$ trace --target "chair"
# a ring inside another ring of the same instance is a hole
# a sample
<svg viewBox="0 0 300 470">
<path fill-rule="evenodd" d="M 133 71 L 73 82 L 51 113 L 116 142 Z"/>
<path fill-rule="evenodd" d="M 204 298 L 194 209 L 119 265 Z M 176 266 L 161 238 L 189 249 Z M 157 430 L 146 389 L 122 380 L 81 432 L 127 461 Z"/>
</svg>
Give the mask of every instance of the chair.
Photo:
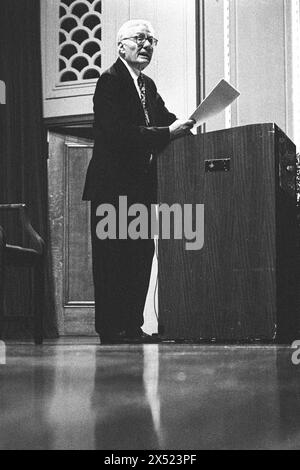
<svg viewBox="0 0 300 470">
<path fill-rule="evenodd" d="M 4 312 L 5 280 L 5 270 L 7 266 L 18 267 L 26 267 L 33 268 L 34 272 L 34 340 L 36 344 L 42 344 L 43 340 L 43 317 L 44 281 L 44 241 L 33 228 L 28 215 L 26 204 L 0 204 L 0 211 L 18 211 L 23 230 L 29 236 L 29 240 L 32 248 L 27 248 L 20 246 L 7 244 L 5 238 L 5 232 L 0 225 L 0 338 L 3 334 Z"/>
<path fill-rule="evenodd" d="M 4 297 L 4 253 L 6 244 L 5 241 L 5 237 L 3 228 L 0 225 L 0 335 L 3 327 L 2 325 L 3 317 Z"/>
</svg>

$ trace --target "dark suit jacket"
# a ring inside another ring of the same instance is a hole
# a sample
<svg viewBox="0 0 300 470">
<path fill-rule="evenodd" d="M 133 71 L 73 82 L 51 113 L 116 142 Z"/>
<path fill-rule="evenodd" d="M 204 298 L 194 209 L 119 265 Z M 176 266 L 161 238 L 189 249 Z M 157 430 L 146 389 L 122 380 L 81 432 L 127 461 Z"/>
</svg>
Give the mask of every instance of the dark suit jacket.
<svg viewBox="0 0 300 470">
<path fill-rule="evenodd" d="M 162 99 L 158 93 L 154 81 L 145 75 L 146 94 L 151 126 L 146 128 L 143 108 L 132 78 L 125 65 L 118 59 L 113 66 L 102 74 L 98 81 L 94 97 L 94 107 L 95 119 L 94 123 L 95 141 L 93 156 L 88 168 L 83 196 L 83 200 L 90 200 L 108 202 L 116 198 L 120 195 L 127 195 L 129 200 L 133 202 L 143 202 L 154 196 L 156 181 L 156 160 L 154 156 L 150 165 L 150 156 L 160 150 L 170 142 L 170 136 L 168 127 L 177 117 L 167 110 Z"/>
</svg>

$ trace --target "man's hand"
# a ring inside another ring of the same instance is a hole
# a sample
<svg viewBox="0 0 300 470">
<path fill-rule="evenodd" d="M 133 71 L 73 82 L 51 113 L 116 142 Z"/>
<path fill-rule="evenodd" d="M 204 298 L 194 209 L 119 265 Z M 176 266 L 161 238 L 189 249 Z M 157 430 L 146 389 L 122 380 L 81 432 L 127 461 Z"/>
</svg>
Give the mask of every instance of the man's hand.
<svg viewBox="0 0 300 470">
<path fill-rule="evenodd" d="M 194 120 L 177 120 L 169 126 L 171 140 L 181 137 L 185 135 L 189 134 L 191 128 L 194 126 L 195 122 Z"/>
</svg>

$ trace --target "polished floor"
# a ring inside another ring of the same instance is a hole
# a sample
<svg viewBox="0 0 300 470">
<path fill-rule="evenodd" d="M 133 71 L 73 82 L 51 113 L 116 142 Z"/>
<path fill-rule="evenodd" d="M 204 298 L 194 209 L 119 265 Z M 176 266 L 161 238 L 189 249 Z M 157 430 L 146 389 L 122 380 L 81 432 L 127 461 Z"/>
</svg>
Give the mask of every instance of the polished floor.
<svg viewBox="0 0 300 470">
<path fill-rule="evenodd" d="M 185 345 L 175 344 L 116 346 L 99 346 L 93 338 L 51 341 L 40 348 L 28 343 L 8 343 L 0 346 L 0 449 L 170 449 L 300 449 L 300 366 L 293 365 L 291 361 L 292 351 L 290 347 L 260 346 Z"/>
</svg>

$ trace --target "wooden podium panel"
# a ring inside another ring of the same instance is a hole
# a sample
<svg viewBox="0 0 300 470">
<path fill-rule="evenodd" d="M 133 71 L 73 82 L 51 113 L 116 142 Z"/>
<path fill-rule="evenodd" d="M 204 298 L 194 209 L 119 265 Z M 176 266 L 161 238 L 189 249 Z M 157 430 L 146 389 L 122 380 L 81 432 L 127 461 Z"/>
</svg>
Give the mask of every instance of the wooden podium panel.
<svg viewBox="0 0 300 470">
<path fill-rule="evenodd" d="M 204 204 L 204 247 L 197 251 L 186 251 L 185 246 L 186 240 L 159 240 L 159 291 L 159 330 L 167 339 L 232 341 L 273 340 L 282 341 L 295 339 L 296 329 L 295 294 L 296 195 L 296 147 L 275 124 L 257 124 L 191 136 L 172 142 L 158 158 L 158 199 L 160 203 L 175 204 Z"/>
</svg>

